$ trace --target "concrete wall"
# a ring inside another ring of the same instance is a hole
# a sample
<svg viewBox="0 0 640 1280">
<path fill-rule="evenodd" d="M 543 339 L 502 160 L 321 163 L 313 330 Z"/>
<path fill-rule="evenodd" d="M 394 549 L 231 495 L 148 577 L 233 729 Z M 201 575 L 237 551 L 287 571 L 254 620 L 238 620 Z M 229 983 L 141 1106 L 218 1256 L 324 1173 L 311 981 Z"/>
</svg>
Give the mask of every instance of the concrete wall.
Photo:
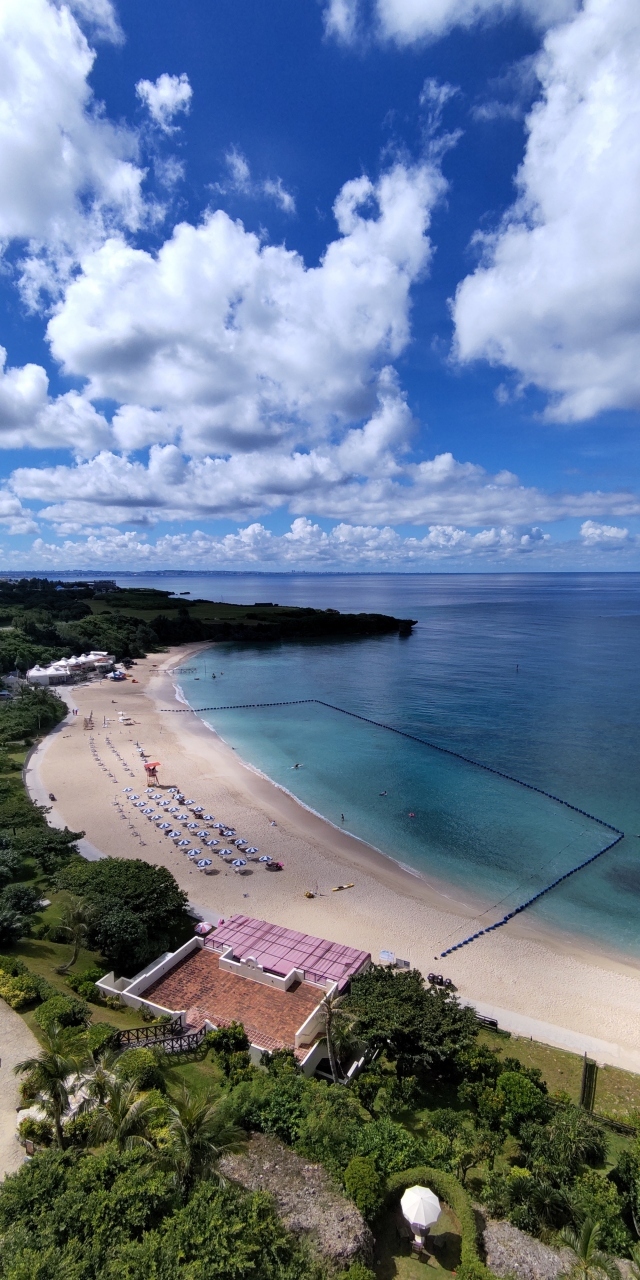
<svg viewBox="0 0 640 1280">
<path fill-rule="evenodd" d="M 174 952 L 169 954 L 148 970 L 144 971 L 130 983 L 126 990 L 127 996 L 138 996 L 162 977 L 190 954 L 202 948 L 203 944 L 202 939 L 197 935 L 190 939 Z"/>
<path fill-rule="evenodd" d="M 292 969 L 284 976 L 279 975 L 265 971 L 259 963 L 249 960 L 237 960 L 233 958 L 233 950 L 231 946 L 223 948 L 219 955 L 219 968 L 240 977 L 263 984 L 285 992 L 295 982 L 304 981 L 304 971 L 297 969 Z"/>
</svg>

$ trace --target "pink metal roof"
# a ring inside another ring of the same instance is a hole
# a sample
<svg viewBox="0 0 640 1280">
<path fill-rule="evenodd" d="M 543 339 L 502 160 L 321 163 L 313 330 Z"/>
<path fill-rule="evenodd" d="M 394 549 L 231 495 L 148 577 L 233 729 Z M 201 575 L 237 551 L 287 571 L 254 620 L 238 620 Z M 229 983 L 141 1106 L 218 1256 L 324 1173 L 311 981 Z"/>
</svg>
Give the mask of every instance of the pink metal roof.
<svg viewBox="0 0 640 1280">
<path fill-rule="evenodd" d="M 329 980 L 338 982 L 340 988 L 371 959 L 370 954 L 360 950 L 242 915 L 235 915 L 219 925 L 206 940 L 217 952 L 230 945 L 236 959 L 252 958 L 263 967 L 283 976 L 293 968 L 303 969 L 308 980 L 319 982 Z"/>
</svg>

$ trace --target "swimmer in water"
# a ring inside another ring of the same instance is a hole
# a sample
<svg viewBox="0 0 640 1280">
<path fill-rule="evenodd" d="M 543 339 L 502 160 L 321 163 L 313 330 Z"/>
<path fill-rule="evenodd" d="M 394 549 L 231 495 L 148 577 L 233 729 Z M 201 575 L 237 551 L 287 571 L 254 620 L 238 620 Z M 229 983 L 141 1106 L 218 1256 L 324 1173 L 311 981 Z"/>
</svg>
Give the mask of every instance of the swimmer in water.
<svg viewBox="0 0 640 1280">
<path fill-rule="evenodd" d="M 387 795 L 387 791 L 386 790 L 379 793 L 380 796 L 385 796 Z"/>
</svg>

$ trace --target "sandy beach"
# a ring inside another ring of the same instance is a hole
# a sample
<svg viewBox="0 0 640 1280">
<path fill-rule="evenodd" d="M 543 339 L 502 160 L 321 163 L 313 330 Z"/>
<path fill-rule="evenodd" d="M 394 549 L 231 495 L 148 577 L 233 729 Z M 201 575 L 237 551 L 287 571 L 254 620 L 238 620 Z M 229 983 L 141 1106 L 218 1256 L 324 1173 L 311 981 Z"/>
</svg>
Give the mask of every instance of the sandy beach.
<svg viewBox="0 0 640 1280">
<path fill-rule="evenodd" d="M 452 978 L 460 995 L 512 1032 L 596 1057 L 597 1061 L 640 1072 L 640 969 L 613 956 L 586 953 L 569 936 L 541 934 L 534 923 L 521 918 L 444 961 L 434 959 L 444 947 L 465 934 L 477 908 L 454 900 L 441 885 L 430 884 L 312 812 L 249 766 L 193 713 L 177 710 L 174 669 L 188 660 L 192 647 L 138 661 L 126 683 L 96 682 L 64 691 L 69 704 L 78 709 L 30 757 L 26 782 L 34 799 L 41 803 L 54 793 L 50 821 L 86 832 L 85 854 L 143 858 L 169 868 L 198 910 L 217 917 L 242 912 L 369 950 L 376 961 L 382 948 L 390 950 L 424 972 L 441 971 Z M 255 864 L 250 874 L 239 876 L 221 862 L 217 875 L 204 876 L 146 819 L 128 805 L 122 788 L 133 784 L 141 794 L 146 783 L 136 741 L 160 763 L 160 786 L 175 784 L 261 849 L 283 861 L 283 872 L 269 873 Z M 83 729 L 83 718 L 93 712 L 93 735 Z M 334 886 L 353 881 L 354 887 L 333 893 Z M 118 721 L 120 711 L 135 723 L 127 726 Z M 89 750 L 92 735 L 97 756 Z"/>
</svg>

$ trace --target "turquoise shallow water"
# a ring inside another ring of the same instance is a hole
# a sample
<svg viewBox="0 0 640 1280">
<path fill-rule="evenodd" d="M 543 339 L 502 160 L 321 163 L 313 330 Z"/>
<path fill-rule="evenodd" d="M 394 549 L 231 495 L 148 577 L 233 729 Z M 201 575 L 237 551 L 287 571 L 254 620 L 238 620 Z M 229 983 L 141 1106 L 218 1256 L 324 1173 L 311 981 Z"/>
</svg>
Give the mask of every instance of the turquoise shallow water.
<svg viewBox="0 0 640 1280">
<path fill-rule="evenodd" d="M 640 636 L 640 575 L 395 576 L 215 575 L 138 578 L 213 599 L 289 602 L 347 609 L 375 609 L 420 619 L 409 640 L 392 636 L 357 642 L 276 646 L 216 646 L 200 660 L 200 671 L 180 678 L 187 697 L 194 707 L 317 697 L 469 755 L 552 792 L 624 830 L 627 837 L 614 849 L 532 907 L 528 917 L 631 956 L 640 957 L 640 795 L 638 787 L 640 732 L 639 640 Z M 476 901 L 493 919 L 608 841 L 606 832 L 547 800 L 394 735 L 315 706 L 207 713 L 212 724 L 242 755 L 340 826 L 343 811 L 347 828 L 427 876 L 450 884 L 458 897 Z"/>
</svg>

